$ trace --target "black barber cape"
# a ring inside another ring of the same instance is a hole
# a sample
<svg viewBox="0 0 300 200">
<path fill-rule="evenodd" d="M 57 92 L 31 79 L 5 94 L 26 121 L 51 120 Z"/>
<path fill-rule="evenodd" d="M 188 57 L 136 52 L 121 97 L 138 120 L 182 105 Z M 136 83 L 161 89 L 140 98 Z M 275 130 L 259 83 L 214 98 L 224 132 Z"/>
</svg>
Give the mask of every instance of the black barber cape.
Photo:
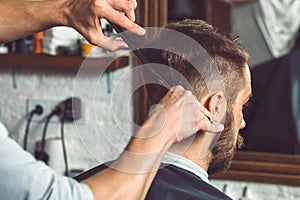
<svg viewBox="0 0 300 200">
<path fill-rule="evenodd" d="M 209 184 L 205 182 L 199 177 L 192 173 L 176 166 L 172 165 L 166 165 L 159 170 L 155 178 L 145 199 L 148 200 L 231 200 L 231 198 L 227 196 L 223 193 Z M 74 178 L 79 181 L 81 181 L 85 179 L 106 168 L 106 165 L 100 165 Z"/>
</svg>

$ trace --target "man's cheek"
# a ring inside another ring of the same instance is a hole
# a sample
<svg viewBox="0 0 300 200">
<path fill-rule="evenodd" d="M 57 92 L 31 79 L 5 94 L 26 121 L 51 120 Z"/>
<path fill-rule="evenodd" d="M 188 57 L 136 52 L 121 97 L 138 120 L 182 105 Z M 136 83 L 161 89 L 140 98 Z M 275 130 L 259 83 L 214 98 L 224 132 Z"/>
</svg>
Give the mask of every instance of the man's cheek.
<svg viewBox="0 0 300 200">
<path fill-rule="evenodd" d="M 244 139 L 239 133 L 237 136 L 237 140 L 236 145 L 237 149 L 241 149 L 244 145 Z"/>
</svg>

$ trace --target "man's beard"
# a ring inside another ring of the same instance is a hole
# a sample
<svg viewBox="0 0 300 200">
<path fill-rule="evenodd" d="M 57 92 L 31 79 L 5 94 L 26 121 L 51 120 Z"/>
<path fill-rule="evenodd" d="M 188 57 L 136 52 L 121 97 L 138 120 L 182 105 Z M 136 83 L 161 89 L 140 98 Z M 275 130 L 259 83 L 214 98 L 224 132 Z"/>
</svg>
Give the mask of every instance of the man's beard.
<svg viewBox="0 0 300 200">
<path fill-rule="evenodd" d="M 234 121 L 232 112 L 227 111 L 224 125 L 225 129 L 222 132 L 218 141 L 214 148 L 212 150 L 212 159 L 209 166 L 208 171 L 209 174 L 215 174 L 224 172 L 228 170 L 231 164 L 236 148 L 240 148 L 244 145 L 243 140 L 243 139 L 239 134 L 237 137 L 237 141 L 235 138 L 235 134 L 233 128 L 233 121 Z"/>
</svg>

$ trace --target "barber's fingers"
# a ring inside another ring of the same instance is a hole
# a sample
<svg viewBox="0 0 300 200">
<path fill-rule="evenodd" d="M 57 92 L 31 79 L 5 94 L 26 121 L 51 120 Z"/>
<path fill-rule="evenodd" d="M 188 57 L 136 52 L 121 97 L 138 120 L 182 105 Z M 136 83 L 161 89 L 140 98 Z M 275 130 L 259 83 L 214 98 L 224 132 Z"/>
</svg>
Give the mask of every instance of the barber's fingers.
<svg viewBox="0 0 300 200">
<path fill-rule="evenodd" d="M 183 92 L 184 91 L 186 90 L 180 85 L 176 85 L 174 86 L 171 88 L 170 87 L 170 91 L 171 91 L 176 94 L 179 94 Z"/>
<path fill-rule="evenodd" d="M 128 45 L 122 40 L 114 40 L 109 37 L 107 37 L 103 35 L 103 36 L 99 42 L 97 44 L 103 48 L 104 48 L 110 51 L 114 51 L 121 48 L 128 48 Z"/>
<path fill-rule="evenodd" d="M 176 97 L 176 104 L 179 105 L 185 102 L 187 101 L 185 100 L 190 100 L 190 96 L 192 96 L 193 95 L 191 91 L 187 90 L 186 90 L 180 85 L 175 85 L 177 86 L 173 86 L 170 90 Z"/>
<path fill-rule="evenodd" d="M 95 27 L 95 28 L 90 30 L 86 37 L 92 44 L 96 45 L 111 51 L 116 51 L 114 50 L 122 48 L 126 48 L 128 47 L 126 43 L 124 41 L 120 40 L 114 40 L 108 37 L 103 34 L 101 25 L 99 20 L 97 18 L 95 22 L 94 21 Z"/>
<path fill-rule="evenodd" d="M 199 130 L 205 131 L 208 132 L 216 133 L 220 132 L 224 130 L 224 125 L 217 122 L 211 122 L 203 113 L 199 120 L 198 126 Z"/>
<path fill-rule="evenodd" d="M 139 35 L 143 35 L 147 32 L 143 28 L 132 21 L 133 17 L 132 15 L 133 15 L 132 11 L 129 12 L 124 15 L 124 14 L 120 12 L 113 8 L 117 5 L 113 5 L 114 7 L 108 7 L 104 10 L 102 11 L 101 15 L 109 21 L 118 25 L 130 31 L 135 34 Z M 129 19 L 126 15 L 130 15 L 128 16 L 132 19 Z M 120 7 L 120 6 L 116 6 L 118 7 Z"/>
<path fill-rule="evenodd" d="M 211 119 L 212 117 L 212 113 L 207 110 L 206 107 L 205 107 L 199 102 L 198 104 L 200 112 L 201 112 L 205 115 Z"/>
<path fill-rule="evenodd" d="M 199 120 L 199 130 L 216 133 L 220 132 L 224 130 L 224 125 L 217 122 L 211 120 L 213 116 L 211 112 L 209 112 L 200 102 L 199 105 L 199 110 L 202 114 Z"/>
<path fill-rule="evenodd" d="M 135 14 L 134 10 L 129 10 L 131 11 L 126 11 L 125 14 L 130 20 L 134 22 L 136 18 L 135 19 Z"/>
<path fill-rule="evenodd" d="M 211 112 L 210 112 L 200 103 L 198 103 L 198 107 L 201 114 L 200 115 L 199 121 L 198 123 L 199 127 L 198 125 L 199 130 L 216 133 L 220 132 L 224 130 L 224 125 L 217 122 L 211 120 L 213 116 Z"/>
<path fill-rule="evenodd" d="M 134 11 L 137 6 L 137 2 L 134 0 L 119 0 L 113 5 L 115 9 L 119 10 L 125 13 L 125 14 L 130 20 L 134 22 L 135 20 L 135 13 Z"/>
<path fill-rule="evenodd" d="M 170 89 L 176 96 L 178 100 L 177 103 L 182 104 L 182 103 L 188 105 L 183 107 L 183 109 L 188 109 L 187 112 L 192 112 L 198 109 L 198 112 L 195 112 L 195 117 L 198 117 L 198 127 L 197 131 L 199 130 L 203 131 L 214 132 L 215 133 L 220 132 L 224 129 L 224 125 L 216 122 L 212 122 L 210 119 L 212 118 L 212 113 L 209 112 L 197 99 L 192 93 L 191 91 L 187 90 L 185 90 L 182 86 L 178 85 L 176 85 Z M 197 103 L 197 107 L 194 106 L 195 103 Z M 184 113 L 187 110 L 183 110 Z M 186 117 L 188 116 L 183 116 Z"/>
<path fill-rule="evenodd" d="M 113 7 L 121 11 L 131 10 L 135 10 L 137 7 L 137 1 L 135 0 L 110 0 L 111 3 L 110 3 L 112 7 Z"/>
<path fill-rule="evenodd" d="M 127 19 L 129 19 L 134 22 L 135 20 L 135 15 L 134 10 L 130 10 L 125 12 L 125 16 L 129 18 Z"/>
<path fill-rule="evenodd" d="M 137 8 L 137 4 L 138 5 L 136 0 L 126 0 L 132 3 L 135 10 Z"/>
</svg>

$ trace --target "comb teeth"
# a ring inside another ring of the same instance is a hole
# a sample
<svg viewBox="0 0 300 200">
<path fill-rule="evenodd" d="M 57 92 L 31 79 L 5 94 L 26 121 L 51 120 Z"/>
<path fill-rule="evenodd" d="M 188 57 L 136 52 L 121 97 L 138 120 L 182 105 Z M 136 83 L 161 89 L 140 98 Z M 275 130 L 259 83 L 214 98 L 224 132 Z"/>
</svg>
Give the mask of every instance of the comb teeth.
<svg viewBox="0 0 300 200">
<path fill-rule="evenodd" d="M 136 35 L 113 23 L 109 22 L 113 28 L 119 35 L 127 44 L 130 49 L 134 51 L 133 52 L 141 61 L 143 64 L 149 63 L 149 60 L 141 50 L 138 46 L 137 44 L 144 44 L 145 40 L 144 42 L 145 38 L 142 36 L 140 36 Z"/>
<path fill-rule="evenodd" d="M 109 22 L 119 35 L 127 44 L 128 46 L 143 64 L 156 63 L 160 63 L 160 49 L 148 48 L 147 47 L 151 47 L 150 43 L 151 44 L 156 44 L 153 42 L 157 42 L 157 38 L 151 41 L 146 38 L 146 36 L 139 36 L 134 34 L 115 24 Z M 169 88 L 170 88 L 172 84 L 165 78 L 159 73 L 152 68 L 146 68 L 144 72 L 142 73 L 149 73 L 149 72 L 155 76 L 157 81 L 161 84 Z M 146 48 L 141 49 L 140 46 L 142 46 Z"/>
</svg>

